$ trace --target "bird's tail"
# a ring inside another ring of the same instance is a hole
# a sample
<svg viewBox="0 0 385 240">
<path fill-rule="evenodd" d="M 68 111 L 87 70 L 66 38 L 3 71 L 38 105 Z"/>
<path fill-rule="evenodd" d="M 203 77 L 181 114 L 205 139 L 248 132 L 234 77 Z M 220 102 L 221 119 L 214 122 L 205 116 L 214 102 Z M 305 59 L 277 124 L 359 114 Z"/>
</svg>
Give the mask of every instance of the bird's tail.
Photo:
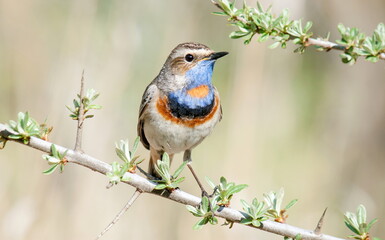
<svg viewBox="0 0 385 240">
<path fill-rule="evenodd" d="M 148 174 L 157 178 L 160 178 L 159 174 L 157 173 L 155 169 L 155 165 L 156 165 L 158 160 L 162 159 L 163 152 L 161 151 L 157 151 L 152 148 L 150 150 L 150 158 L 149 163 Z M 171 164 L 174 154 L 170 154 L 169 156 L 170 160 L 170 164 Z"/>
</svg>

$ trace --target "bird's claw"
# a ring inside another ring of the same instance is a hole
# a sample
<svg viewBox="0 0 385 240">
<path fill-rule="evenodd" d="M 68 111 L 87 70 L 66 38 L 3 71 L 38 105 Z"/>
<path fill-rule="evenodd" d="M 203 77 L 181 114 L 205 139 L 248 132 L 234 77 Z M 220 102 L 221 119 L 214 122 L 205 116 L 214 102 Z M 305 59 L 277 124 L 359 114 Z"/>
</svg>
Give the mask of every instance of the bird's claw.
<svg viewBox="0 0 385 240">
<path fill-rule="evenodd" d="M 202 191 L 202 197 L 206 197 L 205 196 L 210 199 L 214 196 L 215 196 L 216 193 L 218 189 L 218 187 L 215 187 L 212 194 L 209 195 L 203 188 Z"/>
<path fill-rule="evenodd" d="M 210 195 L 204 190 L 203 189 L 201 194 L 202 198 L 204 197 L 210 198 L 213 196 L 211 195 Z"/>
</svg>

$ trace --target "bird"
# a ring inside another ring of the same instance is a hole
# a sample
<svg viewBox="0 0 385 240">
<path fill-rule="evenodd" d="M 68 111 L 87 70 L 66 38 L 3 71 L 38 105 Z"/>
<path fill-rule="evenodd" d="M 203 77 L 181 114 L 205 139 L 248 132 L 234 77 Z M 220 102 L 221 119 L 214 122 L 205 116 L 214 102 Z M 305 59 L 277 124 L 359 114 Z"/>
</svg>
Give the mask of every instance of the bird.
<svg viewBox="0 0 385 240">
<path fill-rule="evenodd" d="M 138 135 L 144 147 L 150 151 L 150 158 L 148 172 L 151 176 L 159 177 L 155 170 L 155 166 L 158 160 L 162 159 L 164 153 L 168 154 L 171 162 L 175 154 L 184 152 L 183 159 L 189 168 L 202 191 L 202 195 L 207 194 L 197 176 L 191 165 L 192 162 L 191 151 L 205 139 L 212 131 L 215 126 L 222 118 L 222 109 L 219 94 L 217 90 L 212 83 L 213 68 L 216 60 L 228 54 L 228 52 L 215 52 L 205 45 L 200 43 L 190 42 L 186 42 L 178 45 L 172 50 L 165 62 L 159 73 L 147 87 L 144 92 L 140 105 L 137 129 Z"/>
</svg>

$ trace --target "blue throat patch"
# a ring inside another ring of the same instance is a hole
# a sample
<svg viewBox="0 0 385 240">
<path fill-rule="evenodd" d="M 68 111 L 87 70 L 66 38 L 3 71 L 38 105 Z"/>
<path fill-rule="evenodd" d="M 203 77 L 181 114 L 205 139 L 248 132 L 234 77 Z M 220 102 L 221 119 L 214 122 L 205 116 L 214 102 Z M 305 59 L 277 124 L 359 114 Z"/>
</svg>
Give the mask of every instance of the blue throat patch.
<svg viewBox="0 0 385 240">
<path fill-rule="evenodd" d="M 188 81 L 187 87 L 177 91 L 169 93 L 168 98 L 168 105 L 172 114 L 176 117 L 190 118 L 191 119 L 196 118 L 203 117 L 209 114 L 214 106 L 215 102 L 214 89 L 211 80 L 215 61 L 211 60 L 203 60 L 193 67 L 193 68 L 186 72 L 186 77 Z M 187 92 L 189 90 L 200 86 L 205 84 L 209 89 L 209 93 L 205 97 L 199 98 L 190 96 Z"/>
</svg>

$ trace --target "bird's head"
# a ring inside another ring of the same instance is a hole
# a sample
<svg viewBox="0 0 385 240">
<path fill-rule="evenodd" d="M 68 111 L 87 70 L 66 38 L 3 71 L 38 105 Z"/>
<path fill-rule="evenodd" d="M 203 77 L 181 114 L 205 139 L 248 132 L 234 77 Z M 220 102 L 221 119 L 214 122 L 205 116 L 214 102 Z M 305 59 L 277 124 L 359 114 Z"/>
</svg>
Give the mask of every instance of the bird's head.
<svg viewBox="0 0 385 240">
<path fill-rule="evenodd" d="M 215 52 L 203 44 L 189 42 L 180 44 L 173 49 L 165 63 L 163 70 L 175 76 L 173 84 L 175 84 L 176 88 L 186 88 L 188 89 L 197 87 L 201 85 L 211 85 L 211 80 L 213 69 L 214 64 L 216 60 L 228 54 L 228 52 Z"/>
</svg>

